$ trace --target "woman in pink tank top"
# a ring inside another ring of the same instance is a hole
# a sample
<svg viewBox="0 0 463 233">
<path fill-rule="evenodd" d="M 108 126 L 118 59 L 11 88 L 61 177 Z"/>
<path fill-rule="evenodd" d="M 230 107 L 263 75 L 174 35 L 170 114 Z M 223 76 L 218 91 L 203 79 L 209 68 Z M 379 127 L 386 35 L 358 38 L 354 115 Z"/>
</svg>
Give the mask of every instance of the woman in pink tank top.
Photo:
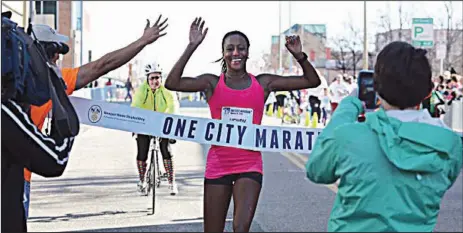
<svg viewBox="0 0 463 233">
<path fill-rule="evenodd" d="M 271 91 L 283 91 L 296 90 L 316 87 L 321 83 L 316 71 L 307 60 L 307 55 L 303 53 L 299 36 L 286 37 L 286 46 L 289 51 L 299 63 L 303 70 L 303 76 L 282 76 L 271 74 L 262 74 L 255 76 L 246 72 L 246 62 L 248 58 L 250 44 L 246 35 L 238 31 L 229 32 L 223 37 L 222 48 L 222 71 L 219 76 L 212 74 L 203 74 L 196 77 L 182 77 L 183 71 L 190 57 L 205 38 L 208 29 L 204 27 L 204 21 L 200 18 L 196 18 L 190 26 L 190 42 L 182 55 L 168 75 L 165 84 L 166 88 L 174 91 L 193 92 L 205 92 L 210 109 L 212 118 L 227 121 L 238 118 L 248 124 L 261 124 L 265 101 Z M 205 174 L 204 193 L 204 232 L 223 232 L 227 213 L 232 195 L 234 200 L 233 228 L 235 232 L 248 232 L 256 209 L 262 185 L 263 169 L 261 152 L 213 145 L 208 152 Z M 239 109 L 246 114 L 238 116 L 233 115 Z"/>
</svg>

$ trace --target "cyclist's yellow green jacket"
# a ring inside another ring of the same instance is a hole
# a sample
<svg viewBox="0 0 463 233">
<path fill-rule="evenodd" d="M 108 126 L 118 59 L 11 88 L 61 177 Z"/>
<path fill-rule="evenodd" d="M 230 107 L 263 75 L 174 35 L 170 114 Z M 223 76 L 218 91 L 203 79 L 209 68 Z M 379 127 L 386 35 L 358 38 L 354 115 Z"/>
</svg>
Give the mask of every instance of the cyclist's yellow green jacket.
<svg viewBox="0 0 463 233">
<path fill-rule="evenodd" d="M 145 80 L 137 90 L 133 99 L 131 106 L 134 107 L 166 113 L 173 113 L 175 108 L 174 101 L 172 93 L 168 90 L 162 85 L 157 89 L 153 92 L 149 86 L 148 82 Z"/>
</svg>

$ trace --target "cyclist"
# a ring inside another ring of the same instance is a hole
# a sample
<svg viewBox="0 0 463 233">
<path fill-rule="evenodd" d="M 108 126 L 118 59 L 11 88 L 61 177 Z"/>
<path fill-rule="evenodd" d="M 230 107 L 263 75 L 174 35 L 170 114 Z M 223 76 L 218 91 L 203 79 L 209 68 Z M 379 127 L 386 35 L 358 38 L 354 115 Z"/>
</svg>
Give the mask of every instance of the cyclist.
<svg viewBox="0 0 463 233">
<path fill-rule="evenodd" d="M 146 80 L 141 85 L 136 92 L 131 106 L 144 109 L 167 113 L 173 113 L 175 108 L 173 94 L 162 85 L 162 70 L 157 62 L 145 65 L 145 70 Z M 151 136 L 140 134 L 136 135 L 137 145 L 137 165 L 139 176 L 138 191 L 143 193 L 147 184 L 144 183 L 144 178 L 146 171 L 147 163 L 146 163 L 149 151 L 150 137 Z M 172 155 L 170 151 L 169 143 L 173 143 L 176 141 L 162 138 L 160 140 L 160 150 L 163 158 L 163 162 L 167 175 L 170 193 L 172 195 L 176 195 L 178 192 L 177 186 L 175 182 L 174 170 L 173 166 Z"/>
</svg>

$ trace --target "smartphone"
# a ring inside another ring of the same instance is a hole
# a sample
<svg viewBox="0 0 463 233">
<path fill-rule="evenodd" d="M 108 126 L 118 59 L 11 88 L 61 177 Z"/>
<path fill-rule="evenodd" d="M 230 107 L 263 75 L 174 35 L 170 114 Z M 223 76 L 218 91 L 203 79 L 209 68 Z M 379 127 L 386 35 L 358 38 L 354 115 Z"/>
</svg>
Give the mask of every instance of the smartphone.
<svg viewBox="0 0 463 233">
<path fill-rule="evenodd" d="M 363 70 L 359 72 L 357 80 L 358 80 L 358 98 L 365 103 L 366 110 L 370 110 L 371 111 L 376 109 L 379 108 L 379 103 L 376 92 L 374 89 L 374 83 L 373 76 L 374 72 L 370 70 Z"/>
</svg>

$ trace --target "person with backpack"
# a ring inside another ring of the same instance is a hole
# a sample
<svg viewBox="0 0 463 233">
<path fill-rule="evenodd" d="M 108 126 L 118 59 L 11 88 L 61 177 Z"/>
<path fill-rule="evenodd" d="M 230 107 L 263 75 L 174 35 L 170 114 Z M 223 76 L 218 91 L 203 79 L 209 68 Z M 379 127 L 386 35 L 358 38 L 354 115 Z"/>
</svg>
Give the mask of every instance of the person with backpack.
<svg viewBox="0 0 463 233">
<path fill-rule="evenodd" d="M 43 45 L 34 40 L 11 20 L 12 12 L 3 12 L 2 17 L 2 60 L 1 131 L 1 166 L 2 187 L 1 202 L 1 232 L 27 232 L 25 212 L 23 205 L 24 181 L 24 168 L 45 177 L 58 177 L 62 175 L 66 167 L 75 137 L 79 131 L 79 123 L 77 115 L 64 90 L 64 86 L 60 79 L 60 70 L 49 66 Z M 49 135 L 43 134 L 32 122 L 30 115 L 30 109 L 31 103 L 40 106 L 48 101 L 54 104 L 54 115 L 52 119 L 52 130 Z"/>
<path fill-rule="evenodd" d="M 167 28 L 167 18 L 161 22 L 161 14 L 155 23 L 151 27 L 148 19 L 143 35 L 132 43 L 125 47 L 109 53 L 96 60 L 75 68 L 63 68 L 61 71 L 63 79 L 66 85 L 66 94 L 70 95 L 75 91 L 98 79 L 109 72 L 118 68 L 130 61 L 134 57 L 145 47 L 153 43 L 158 39 L 167 34 L 163 31 Z M 47 25 L 42 25 L 38 24 L 33 26 L 33 34 L 37 40 L 44 44 L 47 49 L 48 58 L 55 65 L 59 58 L 59 54 L 66 54 L 66 49 L 60 49 L 68 46 L 65 44 L 68 40 L 67 36 L 59 34 L 53 29 Z M 31 117 L 34 124 L 42 131 L 45 120 L 50 113 L 52 106 L 52 102 L 48 102 L 41 106 L 31 106 Z M 26 168 L 24 172 L 26 194 L 27 200 L 30 200 L 30 187 L 31 173 Z M 29 202 L 25 202 L 26 213 L 28 212 Z"/>
</svg>

